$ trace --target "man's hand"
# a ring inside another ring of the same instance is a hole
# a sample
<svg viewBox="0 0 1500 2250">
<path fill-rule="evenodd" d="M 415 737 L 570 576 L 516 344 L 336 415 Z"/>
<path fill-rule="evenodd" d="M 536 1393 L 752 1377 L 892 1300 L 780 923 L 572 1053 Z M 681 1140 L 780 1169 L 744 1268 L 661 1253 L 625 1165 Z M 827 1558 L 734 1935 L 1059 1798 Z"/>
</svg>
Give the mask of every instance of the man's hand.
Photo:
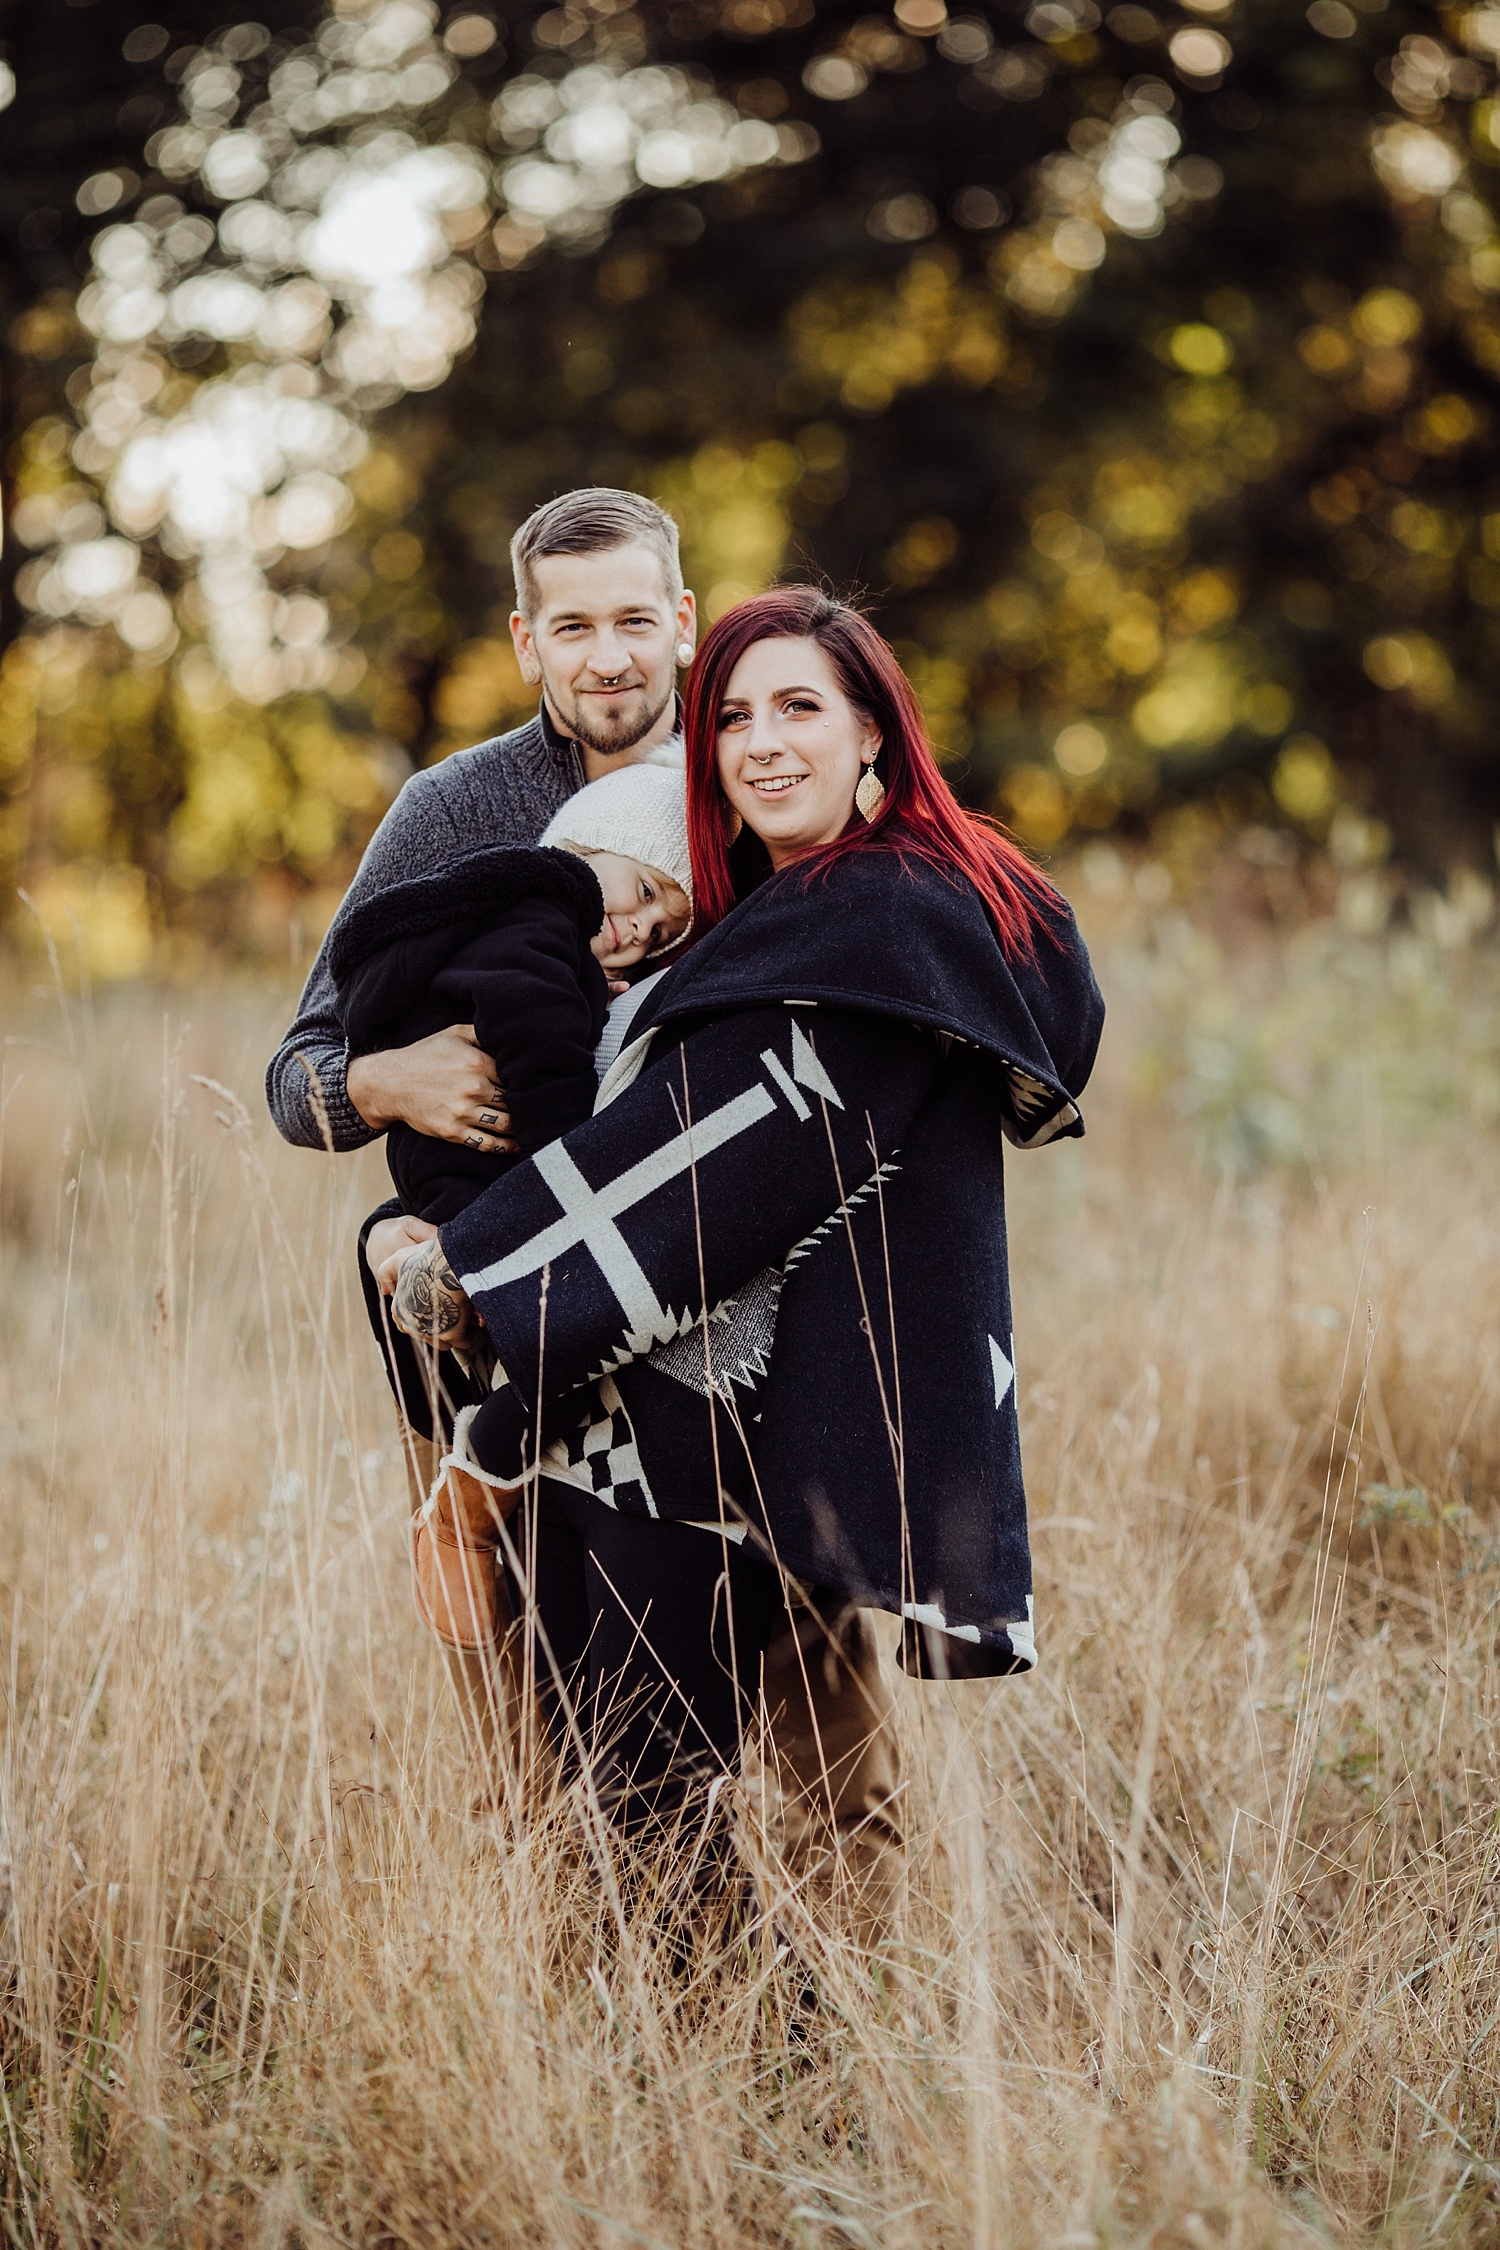
<svg viewBox="0 0 1500 2250">
<path fill-rule="evenodd" d="M 379 1132 L 399 1119 L 424 1135 L 489 1154 L 513 1148 L 504 1091 L 496 1078 L 493 1061 L 478 1048 L 473 1025 L 449 1027 L 407 1047 L 357 1057 L 349 1063 L 346 1083 L 350 1101 L 368 1126 Z"/>
<path fill-rule="evenodd" d="M 397 1251 L 376 1276 L 383 1293 L 392 1293 L 392 1320 L 406 1334 L 444 1350 L 464 1342 L 476 1325 L 474 1311 L 435 1238 L 415 1248 Z"/>
<path fill-rule="evenodd" d="M 382 1294 L 390 1295 L 394 1289 L 400 1260 L 413 1249 L 432 1240 L 439 1230 L 434 1225 L 406 1213 L 376 1222 L 366 1237 L 365 1252 L 368 1265 L 375 1275 Z"/>
</svg>

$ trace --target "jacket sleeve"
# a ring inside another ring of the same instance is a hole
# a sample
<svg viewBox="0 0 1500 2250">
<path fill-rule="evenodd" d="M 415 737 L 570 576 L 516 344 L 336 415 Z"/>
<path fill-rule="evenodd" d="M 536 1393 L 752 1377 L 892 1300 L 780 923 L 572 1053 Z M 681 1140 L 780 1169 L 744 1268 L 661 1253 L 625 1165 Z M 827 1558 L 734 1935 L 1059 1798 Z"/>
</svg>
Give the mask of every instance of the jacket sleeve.
<svg viewBox="0 0 1500 2250">
<path fill-rule="evenodd" d="M 530 1154 L 591 1116 L 597 1088 L 592 1052 L 602 1023 L 579 979 L 580 944 L 577 915 L 560 899 L 536 897 L 518 903 L 454 968 L 468 984 L 478 1045 L 493 1058 L 507 1097 L 513 1137 Z"/>
<path fill-rule="evenodd" d="M 507 1175 L 440 1231 L 444 1252 L 483 1320 L 507 1380 L 485 1404 L 470 1436 L 480 1461 L 499 1477 L 520 1475 L 537 1408 L 681 1334 L 767 1265 L 780 1265 L 815 1230 L 838 1221 L 842 1206 L 890 1163 L 942 1065 L 937 1040 L 912 1026 L 850 1009 L 771 1006 L 738 1012 L 691 1033 L 600 1114 Z"/>
<path fill-rule="evenodd" d="M 442 862 L 460 841 L 437 779 L 437 771 L 417 774 L 406 783 L 378 827 L 309 973 L 294 1020 L 268 1065 L 265 1084 L 268 1107 L 279 1132 L 293 1145 L 311 1148 L 326 1146 L 318 1106 L 326 1112 L 329 1138 L 335 1151 L 355 1150 L 378 1137 L 354 1109 L 347 1092 L 348 1043 L 339 996 L 327 962 L 332 933 L 352 908 L 389 886 Z"/>
</svg>

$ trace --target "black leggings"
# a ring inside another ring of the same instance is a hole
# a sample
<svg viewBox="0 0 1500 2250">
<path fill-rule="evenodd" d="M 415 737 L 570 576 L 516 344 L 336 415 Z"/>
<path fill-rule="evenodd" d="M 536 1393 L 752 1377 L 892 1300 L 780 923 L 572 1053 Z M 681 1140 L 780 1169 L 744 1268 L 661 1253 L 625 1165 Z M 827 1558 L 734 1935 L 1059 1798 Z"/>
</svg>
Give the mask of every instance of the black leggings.
<svg viewBox="0 0 1500 2250">
<path fill-rule="evenodd" d="M 717 1776 L 738 1771 L 742 1732 L 755 1711 L 762 1655 L 788 1619 L 781 1577 L 759 1554 L 695 1526 L 623 1516 L 575 1488 L 547 1480 L 509 1526 L 526 1576 L 534 1575 L 537 1692 L 555 1748 L 566 1763 L 575 1765 L 581 1740 L 605 1811 L 627 1833 L 671 1819 Z M 507 1566 L 515 1615 L 525 1614 L 522 1590 Z"/>
</svg>

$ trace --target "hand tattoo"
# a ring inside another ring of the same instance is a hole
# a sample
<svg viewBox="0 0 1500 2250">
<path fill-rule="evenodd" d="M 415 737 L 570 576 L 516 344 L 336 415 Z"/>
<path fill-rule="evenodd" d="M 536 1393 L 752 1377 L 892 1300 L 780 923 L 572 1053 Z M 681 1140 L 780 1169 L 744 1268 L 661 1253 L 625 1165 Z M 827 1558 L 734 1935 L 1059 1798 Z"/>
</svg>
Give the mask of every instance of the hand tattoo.
<svg viewBox="0 0 1500 2250">
<path fill-rule="evenodd" d="M 472 1331 L 473 1309 L 442 1251 L 436 1237 L 403 1262 L 392 1301 L 392 1319 L 407 1334 L 446 1350 L 460 1343 Z"/>
</svg>

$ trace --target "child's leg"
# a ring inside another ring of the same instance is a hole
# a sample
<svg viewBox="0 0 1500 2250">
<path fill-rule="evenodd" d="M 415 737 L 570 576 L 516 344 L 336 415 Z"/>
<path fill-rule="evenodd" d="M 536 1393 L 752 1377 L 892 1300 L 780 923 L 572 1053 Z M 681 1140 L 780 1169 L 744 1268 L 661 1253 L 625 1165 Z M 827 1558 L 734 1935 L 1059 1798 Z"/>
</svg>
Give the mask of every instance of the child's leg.
<svg viewBox="0 0 1500 2250">
<path fill-rule="evenodd" d="M 496 1638 L 491 1648 L 463 1649 L 439 1644 L 458 1711 L 459 1724 L 480 1777 L 475 1810 L 499 1809 L 509 1804 L 520 1810 L 530 1792 L 545 1778 L 537 1760 L 547 1763 L 546 1730 L 534 1714 L 527 1725 L 522 1637 L 514 1613 L 505 1571 L 496 1571 Z M 435 1480 L 439 1455 L 438 1445 L 403 1425 L 401 1433 L 413 1514 L 423 1506 Z"/>
<path fill-rule="evenodd" d="M 481 1799 L 488 1803 L 501 1802 L 520 1773 L 522 1744 L 531 1737 L 528 1755 L 534 1764 L 537 1727 L 524 1727 L 519 1641 L 503 1574 L 498 1574 L 496 1647 L 485 1651 L 442 1650 L 457 1704 L 460 1724 L 482 1776 Z M 398 1214 L 401 1206 L 393 1200 L 371 1214 L 360 1230 L 358 1257 L 361 1286 L 371 1324 L 395 1398 L 400 1439 L 412 1514 L 422 1507 L 434 1484 L 440 1448 L 431 1432 L 445 1421 L 446 1399 L 430 1384 L 418 1348 L 390 1323 L 388 1301 L 381 1298 L 365 1255 L 366 1238 L 377 1220 Z"/>
</svg>

